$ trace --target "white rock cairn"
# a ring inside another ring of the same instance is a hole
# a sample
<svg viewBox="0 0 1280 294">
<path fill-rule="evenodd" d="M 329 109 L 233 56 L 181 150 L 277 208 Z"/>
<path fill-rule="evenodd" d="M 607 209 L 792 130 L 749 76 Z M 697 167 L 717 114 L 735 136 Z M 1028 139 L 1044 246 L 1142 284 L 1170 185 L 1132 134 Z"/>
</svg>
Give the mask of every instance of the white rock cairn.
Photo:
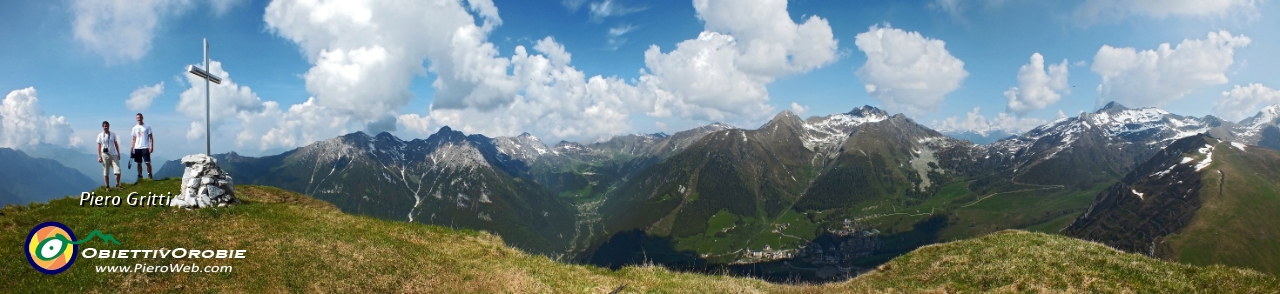
<svg viewBox="0 0 1280 294">
<path fill-rule="evenodd" d="M 170 202 L 171 206 L 186 208 L 222 207 L 240 202 L 235 196 L 235 191 L 231 176 L 219 168 L 215 159 L 203 154 L 186 155 L 180 160 L 186 167 L 182 179 L 182 189 L 181 194 L 173 198 Z"/>
</svg>

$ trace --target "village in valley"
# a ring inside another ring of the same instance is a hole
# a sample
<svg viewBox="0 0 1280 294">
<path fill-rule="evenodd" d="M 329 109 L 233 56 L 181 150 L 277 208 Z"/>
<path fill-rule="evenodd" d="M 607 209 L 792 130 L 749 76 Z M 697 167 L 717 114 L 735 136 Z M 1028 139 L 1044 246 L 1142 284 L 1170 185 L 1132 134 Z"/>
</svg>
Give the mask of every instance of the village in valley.
<svg viewBox="0 0 1280 294">
<path fill-rule="evenodd" d="M 742 258 L 734 264 L 746 264 L 775 261 L 784 261 L 795 266 L 805 264 L 817 266 L 837 266 L 846 272 L 853 260 L 870 255 L 881 246 L 878 236 L 881 231 L 871 228 L 864 228 L 851 219 L 845 219 L 840 227 L 826 229 L 828 235 L 815 240 L 812 243 L 795 248 L 773 248 L 767 244 L 762 250 L 747 250 Z M 785 228 L 785 224 L 779 224 L 780 228 L 773 231 L 776 233 Z"/>
</svg>

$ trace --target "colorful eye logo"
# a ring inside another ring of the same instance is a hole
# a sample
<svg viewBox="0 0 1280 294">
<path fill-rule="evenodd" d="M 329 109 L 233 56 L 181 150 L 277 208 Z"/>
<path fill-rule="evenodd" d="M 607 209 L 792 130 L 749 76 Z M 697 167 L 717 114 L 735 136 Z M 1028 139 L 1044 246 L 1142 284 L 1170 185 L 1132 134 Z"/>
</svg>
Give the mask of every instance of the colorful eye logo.
<svg viewBox="0 0 1280 294">
<path fill-rule="evenodd" d="M 76 258 L 75 253 L 79 246 L 74 243 L 75 237 L 71 230 L 61 223 L 49 221 L 38 225 L 31 230 L 26 242 L 26 256 L 32 267 L 43 273 L 52 275 L 60 273 L 69 268 Z"/>
</svg>

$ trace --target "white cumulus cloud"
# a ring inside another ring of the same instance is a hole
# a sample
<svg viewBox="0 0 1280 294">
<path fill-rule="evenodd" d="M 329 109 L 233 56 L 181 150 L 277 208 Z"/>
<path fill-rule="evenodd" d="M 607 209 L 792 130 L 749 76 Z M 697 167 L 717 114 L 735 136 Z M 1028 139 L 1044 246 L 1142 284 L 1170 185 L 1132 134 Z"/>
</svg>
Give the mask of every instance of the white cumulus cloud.
<svg viewBox="0 0 1280 294">
<path fill-rule="evenodd" d="M 1139 51 L 1131 47 L 1117 48 L 1105 44 L 1096 54 L 1092 63 L 1091 69 L 1102 77 L 1102 82 L 1098 87 L 1098 106 L 1110 101 L 1115 101 L 1130 107 L 1160 106 L 1165 103 L 1182 97 L 1200 87 L 1228 83 L 1226 72 L 1234 62 L 1234 49 L 1246 46 L 1252 41 L 1244 35 L 1234 36 L 1226 31 L 1210 32 L 1206 39 L 1186 39 L 1174 47 L 1167 43 L 1160 44 L 1156 49 Z"/>
<path fill-rule="evenodd" d="M 1043 55 L 1035 53 L 1030 57 L 1030 62 L 1019 69 L 1017 76 L 1019 86 L 1011 88 L 1003 93 L 1007 101 L 1007 111 L 1021 116 L 1031 111 L 1042 109 L 1060 100 L 1062 94 L 1069 94 L 1068 78 L 1069 72 L 1066 58 L 1059 64 L 1051 64 L 1046 73 Z"/>
<path fill-rule="evenodd" d="M 767 118 L 775 109 L 767 103 L 769 99 L 766 85 L 781 76 L 807 72 L 837 60 L 837 41 L 832 34 L 830 25 L 822 18 L 813 15 L 798 24 L 792 21 L 786 10 L 786 1 L 764 0 L 749 1 L 695 0 L 694 5 L 699 17 L 705 22 L 705 29 L 697 38 L 680 42 L 672 52 L 664 53 L 655 44 L 644 53 L 649 74 L 641 78 L 641 88 L 647 90 L 655 88 L 655 114 L 661 116 L 669 113 L 680 117 L 704 120 L 722 120 L 733 117 L 754 119 Z"/>
<path fill-rule="evenodd" d="M 988 119 L 984 115 L 980 114 L 980 108 L 976 107 L 972 111 L 967 113 L 965 118 L 949 117 L 940 122 L 936 120 L 932 123 L 937 131 L 945 133 L 957 133 L 970 132 L 985 136 L 1002 131 L 1009 134 L 1020 134 L 1034 128 L 1046 123 L 1045 120 L 1034 118 L 1021 118 L 1002 112 L 992 119 Z M 1058 115 L 1062 115 L 1061 110 Z"/>
<path fill-rule="evenodd" d="M 74 0 L 70 6 L 70 11 L 73 15 L 72 30 L 74 39 L 101 56 L 109 63 L 119 63 L 140 60 L 151 48 L 151 43 L 157 29 L 162 23 L 191 11 L 195 6 L 195 1 L 189 0 Z M 244 1 L 242 0 L 212 0 L 208 2 L 215 13 L 220 16 Z"/>
<path fill-rule="evenodd" d="M 413 134 L 421 136 L 425 136 L 433 133 L 435 130 L 432 129 L 431 118 L 428 116 L 424 116 L 414 113 L 402 114 L 397 117 L 397 121 L 398 125 L 402 126 L 404 131 Z"/>
<path fill-rule="evenodd" d="M 162 18 L 185 11 L 188 7 L 189 1 L 148 0 L 130 1 L 109 1 L 77 0 L 70 5 L 74 15 L 73 26 L 74 38 L 93 51 L 101 55 L 110 62 L 120 62 L 138 60 L 150 50 L 155 30 Z"/>
<path fill-rule="evenodd" d="M 162 82 L 155 85 L 139 87 L 130 94 L 130 98 L 126 100 L 126 105 L 130 110 L 139 111 L 149 108 L 155 98 L 162 94 L 164 89 L 164 83 Z"/>
<path fill-rule="evenodd" d="M 14 90 L 5 96 L 4 100 L 0 102 L 0 147 L 17 148 L 36 145 L 42 143 L 57 145 L 76 145 L 80 142 L 73 136 L 73 131 L 69 122 L 62 116 L 46 115 L 44 111 L 40 108 L 36 90 L 32 87 Z"/>
<path fill-rule="evenodd" d="M 736 39 L 732 36 L 715 32 L 703 31 L 697 39 L 680 42 L 673 51 L 664 54 L 656 44 L 645 52 L 645 60 L 650 74 L 643 77 L 643 82 L 652 83 L 660 92 L 674 96 L 668 101 L 658 101 L 659 107 L 658 116 L 664 116 L 673 111 L 675 115 L 702 120 L 721 120 L 731 116 L 763 116 L 774 110 L 767 104 L 768 96 L 766 84 L 772 81 L 774 77 L 749 74 L 739 69 L 738 62 L 740 57 Z"/>
<path fill-rule="evenodd" d="M 490 1 L 468 1 L 466 8 L 458 1 L 436 0 L 428 1 L 325 2 L 278 0 L 268 5 L 264 18 L 271 31 L 298 44 L 314 66 L 304 76 L 308 91 L 314 95 L 317 104 L 366 124 L 383 121 L 397 112 L 415 98 L 408 88 L 414 78 L 431 72 L 437 76 L 432 85 L 437 90 L 432 105 L 438 109 L 456 109 L 475 108 L 486 111 L 509 105 L 518 93 L 521 81 L 514 80 L 507 72 L 511 67 L 511 60 L 498 55 L 498 48 L 486 40 L 490 31 L 502 23 L 498 8 Z M 484 25 L 476 26 L 476 20 L 482 21 Z"/>
<path fill-rule="evenodd" d="M 867 93 L 873 98 L 883 103 L 886 109 L 897 112 L 916 113 L 935 110 L 944 102 L 945 95 L 959 88 L 968 73 L 964 68 L 964 62 L 954 57 L 946 50 L 944 41 L 925 37 L 918 33 L 887 27 L 871 26 L 868 32 L 861 33 L 856 36 L 855 45 L 868 56 L 866 63 L 856 71 L 856 76 L 864 82 Z"/>
<path fill-rule="evenodd" d="M 791 102 L 791 108 L 792 112 L 796 114 L 798 116 L 802 116 L 808 113 L 809 107 L 807 106 L 801 105 L 795 102 Z"/>
<path fill-rule="evenodd" d="M 626 131 L 629 109 L 643 109 L 642 105 L 634 103 L 622 104 L 621 99 L 639 99 L 635 87 L 616 79 L 595 77 L 588 80 L 584 74 L 570 66 L 571 54 L 551 38 L 541 39 L 532 49 L 541 54 L 532 54 L 523 46 L 517 46 L 512 57 L 499 56 L 497 47 L 487 41 L 489 32 L 501 22 L 497 8 L 487 1 L 470 1 L 471 12 L 455 1 L 362 3 L 322 3 L 277 1 L 268 6 L 266 20 L 273 31 L 299 44 L 315 65 L 306 73 L 307 88 L 315 97 L 315 107 L 369 126 L 375 123 L 392 121 L 412 133 L 425 134 L 444 124 L 465 131 L 497 136 L 518 134 L 524 131 L 546 133 L 553 137 L 597 137 Z M 413 77 L 434 72 L 436 93 L 430 109 L 425 114 L 399 113 L 414 97 L 407 89 Z M 477 18 L 485 22 L 481 27 L 475 24 Z"/>
<path fill-rule="evenodd" d="M 304 103 L 291 105 L 285 110 L 275 101 L 267 101 L 262 104 L 262 110 L 257 112 L 249 111 L 242 111 L 236 114 L 241 123 L 240 129 L 236 134 L 235 141 L 237 146 L 248 147 L 255 147 L 259 150 L 300 146 L 354 131 L 350 127 L 353 122 L 349 116 L 338 115 L 333 111 L 317 104 L 313 97 Z"/>
<path fill-rule="evenodd" d="M 1275 104 L 1280 104 L 1280 90 L 1273 89 L 1260 84 L 1253 83 L 1243 87 L 1236 85 L 1232 90 L 1222 92 L 1222 96 L 1215 103 L 1212 112 L 1229 121 L 1239 121 L 1254 115 L 1263 107 L 1269 106 Z"/>
<path fill-rule="evenodd" d="M 208 71 L 216 76 L 222 78 L 221 84 L 209 83 L 208 108 L 211 125 L 216 126 L 229 119 L 234 119 L 236 114 L 243 111 L 260 112 L 263 108 L 263 102 L 250 87 L 238 85 L 222 67 L 222 63 L 212 59 Z M 180 94 L 176 110 L 186 116 L 203 122 L 206 114 L 206 101 L 205 80 L 193 74 L 183 73 L 189 87 Z"/>
<path fill-rule="evenodd" d="M 500 56 L 498 48 L 487 40 L 492 29 L 502 23 L 497 10 L 490 1 L 470 1 L 466 7 L 456 1 L 323 2 L 277 0 L 269 5 L 265 17 L 269 30 L 298 44 L 313 66 L 306 74 L 307 90 L 314 95 L 314 105 L 361 124 L 394 121 L 408 132 L 421 133 L 446 125 L 462 130 L 496 136 L 513 135 L 527 130 L 548 138 L 597 139 L 630 131 L 630 114 L 641 113 L 658 117 L 674 116 L 685 119 L 708 120 L 767 118 L 774 106 L 769 105 L 766 84 L 780 76 L 806 72 L 835 61 L 837 44 L 825 19 L 810 16 L 800 25 L 790 19 L 784 0 L 749 3 L 722 1 L 694 1 L 694 6 L 707 28 L 698 38 L 682 42 L 665 54 L 655 45 L 645 52 L 646 67 L 640 77 L 627 81 L 614 77 L 589 76 L 571 66 L 571 53 L 551 37 L 540 40 L 531 48 L 517 46 L 511 56 Z M 429 74 L 436 78 L 431 85 L 437 90 L 426 113 L 403 109 L 414 97 L 407 89 L 413 78 Z M 621 37 L 632 28 L 624 25 L 610 31 L 611 36 Z M 584 4 L 583 0 L 562 2 L 571 9 Z M 767 20 L 768 26 L 752 24 Z"/>
<path fill-rule="evenodd" d="M 343 115 L 319 105 L 313 97 L 304 103 L 292 105 L 285 109 L 277 101 L 264 101 L 250 87 L 237 84 L 230 73 L 224 70 L 220 61 L 210 60 L 209 72 L 222 78 L 222 84 L 210 84 L 209 99 L 210 125 L 215 142 L 233 142 L 235 147 L 258 151 L 299 146 L 345 133 L 350 130 L 351 116 Z M 182 92 L 175 110 L 192 120 L 186 133 L 187 141 L 198 141 L 205 136 L 206 95 L 204 79 L 185 73 L 189 87 Z"/>
<path fill-rule="evenodd" d="M 742 58 L 738 59 L 740 70 L 751 74 L 772 77 L 805 72 L 829 64 L 837 59 L 838 40 L 834 38 L 831 28 L 827 20 L 817 16 L 810 16 L 799 23 L 793 22 L 787 10 L 787 0 L 762 0 L 740 1 L 712 0 L 694 0 L 694 6 L 699 16 L 705 23 L 705 31 L 717 32 L 729 35 L 736 39 L 736 46 Z"/>
<path fill-rule="evenodd" d="M 436 126 L 448 125 L 466 132 L 500 135 L 514 135 L 526 131 L 535 131 L 549 138 L 579 138 L 600 139 L 629 130 L 629 110 L 642 108 L 639 94 L 634 87 L 618 79 L 596 76 L 587 78 L 585 74 L 568 65 L 571 57 L 554 39 L 547 37 L 537 42 L 533 49 L 541 54 L 531 54 L 522 46 L 517 47 L 512 58 L 514 79 L 526 82 L 521 87 L 521 95 L 516 95 L 510 104 L 488 111 L 473 108 L 461 109 L 447 109 L 433 108 L 429 114 Z M 410 129 L 414 126 L 410 117 L 401 116 L 400 122 Z"/>
<path fill-rule="evenodd" d="M 531 54 L 524 46 L 517 46 L 511 60 L 513 67 L 513 80 L 522 81 L 520 92 L 510 104 L 487 110 L 472 108 L 454 109 L 433 107 L 427 115 L 405 114 L 397 116 L 397 122 L 408 132 L 419 135 L 426 135 L 445 125 L 469 133 L 481 133 L 492 136 L 515 135 L 528 130 L 549 138 L 582 138 L 596 140 L 630 130 L 629 115 L 632 109 L 652 108 L 652 104 L 642 101 L 647 96 L 636 87 L 616 78 L 590 77 L 568 65 L 571 60 L 571 54 L 552 38 L 548 37 L 537 42 L 532 50 L 542 54 Z"/>
</svg>

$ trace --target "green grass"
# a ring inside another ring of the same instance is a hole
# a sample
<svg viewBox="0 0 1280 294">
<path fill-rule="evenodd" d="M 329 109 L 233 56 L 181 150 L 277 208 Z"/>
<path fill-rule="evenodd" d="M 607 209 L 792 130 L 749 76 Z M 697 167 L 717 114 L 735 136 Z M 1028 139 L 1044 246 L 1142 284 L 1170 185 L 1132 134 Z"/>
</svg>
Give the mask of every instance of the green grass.
<svg viewBox="0 0 1280 294">
<path fill-rule="evenodd" d="M 861 225 L 876 228 L 887 233 L 900 233 L 912 230 L 915 224 L 937 214 L 949 214 L 951 223 L 939 233 L 935 242 L 970 238 L 1008 229 L 1022 229 L 1048 233 L 1054 233 L 1088 207 L 1095 195 L 1110 184 L 1097 185 L 1088 190 L 1078 190 L 1066 187 L 1020 184 L 1013 184 L 1000 190 L 981 194 L 969 190 L 967 180 L 956 180 L 944 186 L 933 195 L 914 205 L 905 205 L 893 199 L 864 202 L 847 210 L 847 217 L 860 221 Z M 829 219 L 819 224 L 835 224 L 845 216 Z"/>
<path fill-rule="evenodd" d="M 966 204 L 953 206 L 953 214 L 956 218 L 956 223 L 950 225 L 940 233 L 940 240 L 955 240 L 984 235 L 989 233 L 1007 229 L 1022 229 L 1050 233 L 1055 233 L 1063 225 L 1067 225 L 1074 219 L 1073 215 L 1077 215 L 1087 209 L 1097 193 L 1106 188 L 1108 184 L 1095 186 L 1088 190 L 1060 189 L 1049 189 L 1000 194 L 992 196 L 975 204 L 965 207 Z"/>
<path fill-rule="evenodd" d="M 1070 225 L 1077 217 L 1084 212 L 1077 212 L 1063 215 L 1053 220 L 1025 228 L 1028 231 L 1052 234 L 1057 234 L 1062 229 Z"/>
<path fill-rule="evenodd" d="M 714 215 L 707 221 L 708 225 L 707 235 L 713 235 L 721 232 L 734 226 L 739 218 L 738 216 L 730 212 L 726 209 L 721 209 L 718 213 Z"/>
<path fill-rule="evenodd" d="M 807 244 L 817 236 L 818 225 L 811 222 L 805 214 L 797 212 L 793 210 L 787 210 L 770 226 L 764 227 L 760 234 L 754 237 L 748 245 L 748 248 L 752 250 L 761 250 L 767 245 L 772 249 L 793 249 Z"/>
<path fill-rule="evenodd" d="M 701 253 L 716 254 L 724 254 L 736 250 L 737 240 L 728 236 L 741 236 L 741 227 L 738 226 L 740 218 L 726 209 L 722 209 L 707 220 L 707 228 L 706 232 L 689 237 L 676 239 L 676 246 L 677 250 L 693 251 Z M 743 224 L 749 223 L 749 220 L 742 220 Z"/>
<path fill-rule="evenodd" d="M 1275 214 L 1280 208 L 1280 168 L 1274 165 L 1280 161 L 1280 153 L 1256 147 L 1247 147 L 1246 152 L 1241 152 L 1226 141 L 1215 145 L 1212 165 L 1202 171 L 1202 187 L 1198 194 L 1203 204 L 1192 219 L 1181 232 L 1168 236 L 1167 241 L 1175 250 L 1174 260 L 1200 265 L 1226 264 L 1251 268 L 1274 274 L 1280 273 L 1280 232 L 1280 220 Z M 1224 177 L 1217 172 L 1222 170 Z"/>
<path fill-rule="evenodd" d="M 958 199 L 971 193 L 968 187 L 968 182 L 964 181 L 960 181 L 943 187 L 933 196 L 929 198 L 919 206 L 930 207 L 934 207 L 951 204 L 964 204 L 962 203 L 953 203 Z"/>
<path fill-rule="evenodd" d="M 625 284 L 624 292 L 736 293 L 779 292 L 810 293 L 857 292 L 919 292 L 1038 291 L 1174 293 L 1187 292 L 1265 292 L 1280 288 L 1276 277 L 1254 271 L 1217 266 L 1202 267 L 1166 262 L 1114 250 L 1094 243 L 1045 234 L 1008 231 L 970 240 L 927 246 L 893 260 L 870 273 L 846 282 L 817 285 L 784 285 L 728 276 L 679 273 L 653 266 L 628 267 L 615 271 L 588 266 L 563 264 L 504 245 L 500 238 L 488 233 L 392 221 L 342 213 L 327 203 L 275 188 L 237 186 L 244 204 L 226 208 L 195 210 L 119 207 L 97 208 L 80 207 L 74 197 L 28 206 L 9 206 L 0 211 L 0 244 L 0 256 L 0 275 L 5 276 L 4 292 L 305 292 L 447 292 L 451 293 L 538 292 L 608 292 Z M 24 237 L 35 224 L 52 220 L 62 222 L 79 234 L 97 229 L 121 241 L 120 249 L 177 248 L 248 249 L 247 259 L 183 261 L 202 265 L 233 265 L 230 273 L 96 273 L 94 265 L 167 264 L 176 260 L 154 259 L 79 259 L 67 272 L 50 276 L 33 271 L 20 256 Z M 131 191 L 176 192 L 178 181 L 169 180 L 128 187 L 127 191 L 98 194 L 123 195 Z"/>
<path fill-rule="evenodd" d="M 1274 291 L 1279 285 L 1275 277 L 1255 271 L 1221 266 L 1200 267 L 1176 263 L 1160 262 L 1140 255 L 1121 252 L 1098 244 L 1060 236 L 1019 231 L 1004 231 L 978 238 L 923 247 L 879 267 L 877 271 L 852 280 L 862 289 L 891 292 L 1063 292 L 1108 293 L 1124 292 L 1153 293 L 1222 292 L 1249 293 Z"/>
</svg>

